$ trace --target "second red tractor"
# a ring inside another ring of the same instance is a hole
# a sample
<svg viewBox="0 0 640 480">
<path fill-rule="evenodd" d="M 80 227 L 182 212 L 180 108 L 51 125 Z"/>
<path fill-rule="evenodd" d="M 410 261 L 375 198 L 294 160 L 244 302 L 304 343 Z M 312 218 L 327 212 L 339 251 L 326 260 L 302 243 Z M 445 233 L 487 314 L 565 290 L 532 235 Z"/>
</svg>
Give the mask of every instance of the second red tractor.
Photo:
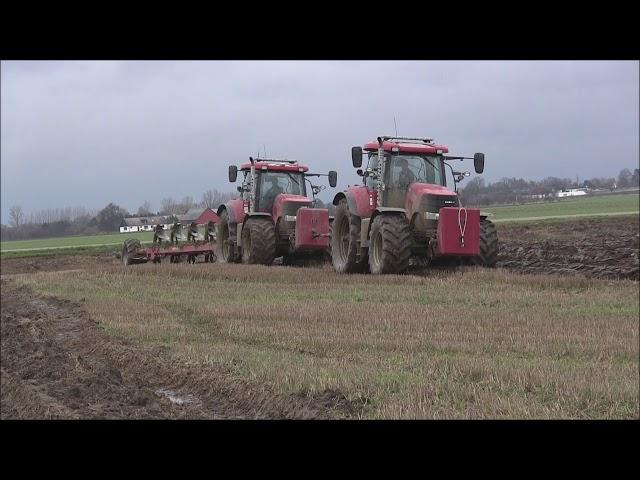
<svg viewBox="0 0 640 480">
<path fill-rule="evenodd" d="M 255 159 L 251 158 L 239 168 L 243 175 L 242 186 L 238 187 L 241 198 L 234 199 L 219 207 L 218 211 L 219 219 L 217 232 L 218 260 L 222 262 L 236 262 L 271 265 L 275 258 L 282 256 L 284 264 L 292 264 L 301 259 L 321 259 L 329 254 L 330 219 L 326 208 L 314 208 L 315 201 L 307 197 L 307 182 L 314 196 L 326 187 L 311 184 L 309 177 L 327 176 L 331 187 L 336 187 L 337 173 L 331 170 L 328 175 L 309 173 L 307 166 L 288 160 Z M 236 182 L 238 170 L 233 164 L 229 169 L 229 181 Z"/>
</svg>

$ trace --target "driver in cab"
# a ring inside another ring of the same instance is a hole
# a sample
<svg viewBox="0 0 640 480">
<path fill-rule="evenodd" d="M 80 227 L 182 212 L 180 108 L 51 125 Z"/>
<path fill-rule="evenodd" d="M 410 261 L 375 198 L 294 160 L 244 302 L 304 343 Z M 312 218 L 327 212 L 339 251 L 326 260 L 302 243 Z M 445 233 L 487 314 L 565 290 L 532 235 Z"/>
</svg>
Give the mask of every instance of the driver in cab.
<svg viewBox="0 0 640 480">
<path fill-rule="evenodd" d="M 396 168 L 398 172 L 398 183 L 399 187 L 404 188 L 408 188 L 409 184 L 417 180 L 416 176 L 410 168 L 407 160 L 403 158 L 399 158 L 396 162 Z"/>
<path fill-rule="evenodd" d="M 280 187 L 276 178 L 271 177 L 267 177 L 263 185 L 264 190 L 263 199 L 263 211 L 271 212 L 276 197 L 285 191 Z"/>
</svg>

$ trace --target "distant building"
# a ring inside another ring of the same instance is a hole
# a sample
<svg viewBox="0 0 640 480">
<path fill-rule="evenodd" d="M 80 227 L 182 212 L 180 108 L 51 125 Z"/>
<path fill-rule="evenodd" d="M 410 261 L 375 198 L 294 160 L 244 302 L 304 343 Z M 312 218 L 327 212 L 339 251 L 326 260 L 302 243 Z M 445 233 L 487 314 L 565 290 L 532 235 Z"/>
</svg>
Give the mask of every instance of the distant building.
<svg viewBox="0 0 640 480">
<path fill-rule="evenodd" d="M 193 208 L 188 210 L 185 214 L 177 215 L 178 222 L 182 224 L 189 224 L 197 220 L 202 212 L 202 208 Z"/>
<path fill-rule="evenodd" d="M 147 217 L 140 217 L 124 218 L 120 226 L 120 233 L 129 233 L 136 232 L 153 231 L 158 224 L 162 224 L 165 229 L 171 228 L 172 224 L 169 220 L 169 217 L 159 216 L 151 216 Z M 189 209 L 187 213 L 181 215 L 177 215 L 178 222 L 184 225 L 189 225 L 194 222 L 199 225 L 204 225 L 211 221 L 217 224 L 219 217 L 212 209 L 207 208 L 203 210 L 199 208 Z"/>
<path fill-rule="evenodd" d="M 208 208 L 202 210 L 199 208 L 195 208 L 188 211 L 188 212 L 182 215 L 177 216 L 179 222 L 184 225 L 194 222 L 199 225 L 207 224 L 210 220 L 217 224 L 219 217 L 212 209 Z"/>
<path fill-rule="evenodd" d="M 587 195 L 586 191 L 583 189 L 578 188 L 574 188 L 572 189 L 564 189 L 553 194 L 555 197 L 560 198 L 576 196 L 582 196 Z"/>
<path fill-rule="evenodd" d="M 124 218 L 121 223 L 119 228 L 121 233 L 125 233 L 149 231 L 153 231 L 158 224 L 162 224 L 166 228 L 170 228 L 170 224 L 167 221 L 166 217 L 158 216 L 154 216 L 152 217 L 142 217 Z"/>
<path fill-rule="evenodd" d="M 197 225 L 202 225 L 206 224 L 210 221 L 217 223 L 219 219 L 219 217 L 216 212 L 215 212 L 210 208 L 206 208 L 199 216 L 196 220 Z"/>
</svg>

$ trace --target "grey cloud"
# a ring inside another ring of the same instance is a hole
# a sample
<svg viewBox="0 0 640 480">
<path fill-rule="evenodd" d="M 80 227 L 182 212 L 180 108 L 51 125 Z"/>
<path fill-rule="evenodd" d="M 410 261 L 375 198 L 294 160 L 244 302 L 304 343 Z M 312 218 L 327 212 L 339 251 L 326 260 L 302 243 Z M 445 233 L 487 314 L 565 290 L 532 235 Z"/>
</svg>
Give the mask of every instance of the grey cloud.
<svg viewBox="0 0 640 480">
<path fill-rule="evenodd" d="M 638 62 L 447 62 L 295 61 L 127 62 L 2 62 L 1 182 L 2 220 L 6 224 L 9 205 L 19 203 L 28 211 L 44 208 L 81 205 L 98 209 L 112 200 L 134 211 L 147 198 L 158 209 L 161 197 L 197 196 L 207 188 L 232 189 L 226 181 L 226 165 L 240 162 L 266 148 L 268 155 L 295 158 L 310 164 L 315 171 L 339 170 L 339 188 L 358 182 L 349 161 L 349 148 L 382 134 L 393 133 L 395 115 L 400 135 L 431 135 L 461 155 L 483 150 L 487 155 L 486 180 L 492 181 L 504 176 L 539 178 L 546 176 L 609 176 L 638 163 Z"/>
</svg>

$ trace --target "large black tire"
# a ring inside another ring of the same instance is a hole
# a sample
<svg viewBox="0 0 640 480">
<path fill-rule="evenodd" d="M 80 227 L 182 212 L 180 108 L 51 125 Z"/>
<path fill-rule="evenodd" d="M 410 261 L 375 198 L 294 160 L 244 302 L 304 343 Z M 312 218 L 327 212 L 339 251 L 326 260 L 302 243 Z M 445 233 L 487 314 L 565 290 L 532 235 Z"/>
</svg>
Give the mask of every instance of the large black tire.
<svg viewBox="0 0 640 480">
<path fill-rule="evenodd" d="M 496 265 L 498 253 L 498 239 L 497 230 L 494 223 L 483 217 L 480 224 L 480 255 L 472 259 L 473 264 L 490 268 Z"/>
<path fill-rule="evenodd" d="M 246 264 L 256 264 L 271 265 L 275 259 L 276 251 L 276 241 L 275 226 L 270 218 L 259 217 L 248 219 L 244 224 L 242 231 L 242 262 Z"/>
<path fill-rule="evenodd" d="M 411 255 L 412 236 L 409 225 L 404 216 L 398 215 L 381 214 L 375 218 L 372 225 L 369 246 L 369 266 L 372 274 L 397 274 L 402 273 L 408 269 Z"/>
<path fill-rule="evenodd" d="M 361 218 L 350 213 L 346 200 L 342 199 L 337 206 L 334 219 L 331 225 L 331 257 L 334 268 L 339 273 L 360 273 L 367 269 L 367 257 L 358 259 L 358 248 L 361 232 Z"/>
<path fill-rule="evenodd" d="M 239 263 L 240 257 L 234 243 L 230 243 L 229 215 L 225 209 L 221 214 L 217 226 L 218 230 L 216 234 L 217 241 L 216 245 L 217 251 L 216 257 L 219 259 L 220 263 Z"/>
</svg>

